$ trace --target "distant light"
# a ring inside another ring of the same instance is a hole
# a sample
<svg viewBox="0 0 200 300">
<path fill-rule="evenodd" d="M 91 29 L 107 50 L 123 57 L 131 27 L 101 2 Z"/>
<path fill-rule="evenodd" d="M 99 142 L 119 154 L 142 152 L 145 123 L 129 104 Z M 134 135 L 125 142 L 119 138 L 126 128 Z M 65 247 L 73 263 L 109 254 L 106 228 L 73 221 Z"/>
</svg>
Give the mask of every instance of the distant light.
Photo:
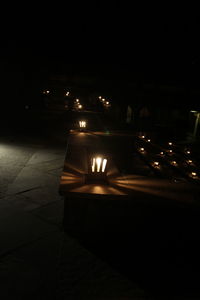
<svg viewBox="0 0 200 300">
<path fill-rule="evenodd" d="M 150 138 L 149 140 L 148 138 L 147 142 L 151 142 Z"/>
<path fill-rule="evenodd" d="M 82 105 L 80 103 L 78 106 L 79 109 L 82 109 Z"/>
<path fill-rule="evenodd" d="M 188 164 L 192 164 L 193 161 L 192 160 L 188 160 L 187 162 Z"/>
<path fill-rule="evenodd" d="M 103 98 L 102 101 L 103 102 L 106 100 Z"/>
<path fill-rule="evenodd" d="M 176 161 L 172 161 L 171 164 L 175 166 L 176 164 L 177 166 L 177 162 Z"/>
<path fill-rule="evenodd" d="M 154 164 L 154 166 L 158 167 L 159 166 L 159 162 L 156 161 L 152 164 Z"/>
<path fill-rule="evenodd" d="M 106 168 L 107 163 L 107 159 L 100 157 L 95 157 L 93 158 L 92 159 L 92 167 L 91 165 L 92 173 L 98 172 L 96 173 L 104 173 Z"/>
<path fill-rule="evenodd" d="M 160 155 L 164 155 L 164 152 L 162 151 L 161 150 Z"/>
<path fill-rule="evenodd" d="M 140 151 L 143 152 L 144 152 L 145 149 L 144 148 L 140 148 Z"/>
<path fill-rule="evenodd" d="M 186 153 L 189 154 L 191 153 L 190 150 L 187 150 Z"/>
<path fill-rule="evenodd" d="M 172 142 L 168 142 L 168 145 L 172 146 Z"/>
<path fill-rule="evenodd" d="M 51 92 L 48 90 L 45 92 L 48 94 Z"/>
<path fill-rule="evenodd" d="M 192 113 L 197 113 L 197 111 L 193 110 L 189 111 Z"/>
<path fill-rule="evenodd" d="M 79 101 L 78 97 L 76 100 L 77 104 Z"/>
<path fill-rule="evenodd" d="M 67 91 L 66 96 L 69 96 L 70 93 L 68 92 Z"/>
<path fill-rule="evenodd" d="M 143 135 L 140 137 L 143 139 L 146 137 Z"/>
<path fill-rule="evenodd" d="M 99 97 L 100 101 L 102 98 L 100 95 Z"/>
<path fill-rule="evenodd" d="M 80 128 L 85 128 L 86 126 L 86 121 L 79 121 L 79 124 Z"/>
<path fill-rule="evenodd" d="M 174 151 L 170 149 L 169 152 L 172 153 Z"/>
<path fill-rule="evenodd" d="M 197 173 L 195 172 L 193 172 L 191 173 L 192 177 L 196 177 L 197 175 Z"/>
<path fill-rule="evenodd" d="M 107 100 L 106 105 L 109 105 L 109 101 L 108 102 Z"/>
</svg>

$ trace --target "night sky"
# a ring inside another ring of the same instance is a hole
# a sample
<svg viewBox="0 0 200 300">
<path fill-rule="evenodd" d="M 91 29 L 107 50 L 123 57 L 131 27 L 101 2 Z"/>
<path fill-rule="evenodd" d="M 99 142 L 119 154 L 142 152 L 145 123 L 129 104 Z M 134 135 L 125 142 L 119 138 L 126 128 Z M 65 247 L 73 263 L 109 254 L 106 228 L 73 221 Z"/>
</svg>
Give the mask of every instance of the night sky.
<svg viewBox="0 0 200 300">
<path fill-rule="evenodd" d="M 134 80 L 138 78 L 143 81 L 194 85 L 198 85 L 199 79 L 199 38 L 200 20 L 196 13 L 194 8 L 191 12 L 171 9 L 151 10 L 141 10 L 116 5 L 109 8 L 105 6 L 93 7 L 91 12 L 85 7 L 83 11 L 66 9 L 61 13 L 48 14 L 48 10 L 41 12 L 39 19 L 34 13 L 30 19 L 27 13 L 25 21 L 20 18 L 7 27 L 4 33 L 1 59 L 18 65 L 28 73 L 44 71 L 54 73 L 66 73 L 89 74 L 101 77 L 129 79 Z"/>
</svg>

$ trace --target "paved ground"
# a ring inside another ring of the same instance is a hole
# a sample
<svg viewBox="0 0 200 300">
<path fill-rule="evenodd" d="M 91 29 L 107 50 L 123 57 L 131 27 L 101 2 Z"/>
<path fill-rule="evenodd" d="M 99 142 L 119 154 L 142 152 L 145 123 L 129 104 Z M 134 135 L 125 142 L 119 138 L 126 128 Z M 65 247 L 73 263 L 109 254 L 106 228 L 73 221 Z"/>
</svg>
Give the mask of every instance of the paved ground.
<svg viewBox="0 0 200 300">
<path fill-rule="evenodd" d="M 58 193 L 59 182 L 66 149 L 66 131 L 57 131 L 59 126 L 54 132 L 54 138 L 38 139 L 37 134 L 33 137 L 21 137 L 0 139 L 0 284 L 0 296 L 4 299 L 134 299 L 199 299 L 199 268 L 200 264 L 199 255 L 199 207 L 185 205 L 180 198 L 180 204 L 156 202 L 153 195 L 148 203 L 136 199 L 131 202 L 122 203 L 118 202 L 104 204 L 109 206 L 107 212 L 108 219 L 112 221 L 114 214 L 118 221 L 119 230 L 116 235 L 79 237 L 69 236 L 63 229 L 63 222 L 64 202 Z M 138 169 L 144 175 L 148 175 L 148 170 L 140 167 L 142 162 L 138 162 Z M 95 130 L 101 130 L 99 120 L 96 119 Z"/>
<path fill-rule="evenodd" d="M 67 235 L 63 230 L 63 200 L 58 193 L 58 189 L 61 171 L 63 166 L 66 144 L 44 143 L 35 139 L 26 141 L 22 138 L 0 140 L 0 256 L 0 294 L 3 299 L 111 299 L 139 299 L 144 298 L 144 292 L 138 286 L 121 275 L 96 256 L 81 246 L 77 240 Z"/>
</svg>

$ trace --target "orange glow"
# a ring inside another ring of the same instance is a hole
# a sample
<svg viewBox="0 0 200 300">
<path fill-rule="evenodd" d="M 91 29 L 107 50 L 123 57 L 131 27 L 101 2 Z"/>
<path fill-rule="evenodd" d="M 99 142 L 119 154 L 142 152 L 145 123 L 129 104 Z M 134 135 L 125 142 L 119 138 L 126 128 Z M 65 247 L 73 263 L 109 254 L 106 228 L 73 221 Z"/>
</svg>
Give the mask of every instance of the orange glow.
<svg viewBox="0 0 200 300">
<path fill-rule="evenodd" d="M 112 181 L 112 185 L 116 188 L 122 188 L 122 191 L 127 194 L 132 193 L 131 191 L 135 191 L 161 197 L 178 201 L 180 200 L 186 202 L 193 202 L 194 200 L 191 196 L 190 188 L 189 184 L 188 186 L 184 183 L 177 186 L 177 184 L 175 183 L 168 184 L 168 180 L 159 179 L 155 180 L 153 179 L 151 180 L 146 178 L 142 176 L 137 176 L 130 175 L 126 176 L 122 176 L 115 180 L 114 178 Z M 181 197 L 177 197 L 177 192 L 180 196 L 180 185 L 184 188 L 181 194 Z"/>
<path fill-rule="evenodd" d="M 126 193 L 125 193 L 119 189 L 118 188 L 107 185 L 102 185 L 90 184 L 86 184 L 88 185 L 83 185 L 83 186 L 72 189 L 70 192 L 84 193 L 89 194 L 109 195 L 126 195 Z"/>
</svg>

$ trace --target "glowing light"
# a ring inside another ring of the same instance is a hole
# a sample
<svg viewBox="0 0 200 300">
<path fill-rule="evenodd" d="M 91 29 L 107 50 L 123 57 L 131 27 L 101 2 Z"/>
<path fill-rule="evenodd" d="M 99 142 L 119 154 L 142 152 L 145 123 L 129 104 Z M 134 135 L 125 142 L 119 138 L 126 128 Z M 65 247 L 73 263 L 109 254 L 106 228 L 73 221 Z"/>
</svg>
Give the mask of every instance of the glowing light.
<svg viewBox="0 0 200 300">
<path fill-rule="evenodd" d="M 192 164 L 193 161 L 192 160 L 188 160 L 187 162 L 188 164 Z"/>
<path fill-rule="evenodd" d="M 144 148 L 140 148 L 140 151 L 143 152 L 144 152 Z"/>
<path fill-rule="evenodd" d="M 168 142 L 168 145 L 172 146 L 172 142 Z"/>
<path fill-rule="evenodd" d="M 106 105 L 109 105 L 109 101 L 106 101 Z"/>
<path fill-rule="evenodd" d="M 78 106 L 79 109 L 82 109 L 82 105 L 80 103 Z"/>
<path fill-rule="evenodd" d="M 104 173 L 106 168 L 107 163 L 107 159 L 104 158 L 104 159 L 101 157 L 95 157 L 97 158 L 92 158 L 92 173 L 98 172 L 96 173 L 102 173 L 100 172 Z"/>
<path fill-rule="evenodd" d="M 186 153 L 189 154 L 191 153 L 190 150 L 187 150 Z"/>
<path fill-rule="evenodd" d="M 176 161 L 172 161 L 171 164 L 173 165 L 177 165 L 177 162 Z"/>
<path fill-rule="evenodd" d="M 105 102 L 105 99 L 103 97 L 102 102 Z"/>
<path fill-rule="evenodd" d="M 69 96 L 69 92 L 68 93 L 67 91 L 66 96 Z"/>
<path fill-rule="evenodd" d="M 99 97 L 100 101 L 102 98 L 100 95 Z"/>
<path fill-rule="evenodd" d="M 140 137 L 143 139 L 146 137 L 143 135 Z"/>
<path fill-rule="evenodd" d="M 79 121 L 79 124 L 80 128 L 85 128 L 86 126 L 86 121 Z"/>
<path fill-rule="evenodd" d="M 158 165 L 159 167 L 159 162 L 156 161 L 152 164 L 157 167 Z"/>
<path fill-rule="evenodd" d="M 79 103 L 79 99 L 77 97 L 76 102 Z"/>
<path fill-rule="evenodd" d="M 151 142 L 150 138 L 149 140 L 148 138 L 147 142 Z"/>
<path fill-rule="evenodd" d="M 197 175 L 197 173 L 195 172 L 193 172 L 191 173 L 192 177 L 196 177 Z"/>
<path fill-rule="evenodd" d="M 170 149 L 169 152 L 170 153 L 172 153 L 174 151 Z"/>
<path fill-rule="evenodd" d="M 48 90 L 45 92 L 48 94 L 51 92 Z"/>
<path fill-rule="evenodd" d="M 105 172 L 106 164 L 107 164 L 107 160 L 105 159 L 103 159 L 102 170 L 102 172 Z"/>
<path fill-rule="evenodd" d="M 164 152 L 162 151 L 161 150 L 160 155 L 164 155 Z"/>
</svg>

